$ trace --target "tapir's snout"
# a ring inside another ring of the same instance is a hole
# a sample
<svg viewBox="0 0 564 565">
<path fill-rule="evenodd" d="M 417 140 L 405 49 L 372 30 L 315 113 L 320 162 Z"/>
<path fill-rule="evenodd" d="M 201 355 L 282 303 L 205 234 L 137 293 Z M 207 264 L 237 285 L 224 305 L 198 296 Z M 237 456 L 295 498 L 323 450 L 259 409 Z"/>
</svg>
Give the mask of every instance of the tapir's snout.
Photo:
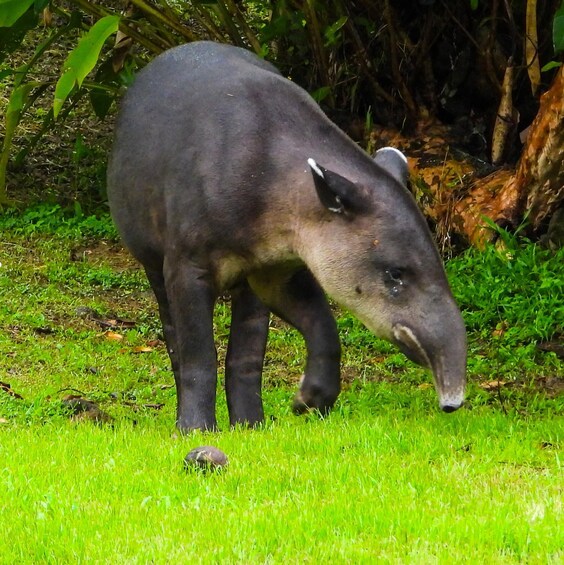
<svg viewBox="0 0 564 565">
<path fill-rule="evenodd" d="M 453 350 L 453 354 L 449 351 L 447 355 L 441 354 L 432 368 L 434 376 L 435 385 L 439 399 L 440 408 L 446 413 L 450 413 L 455 411 L 463 405 L 464 401 L 466 374 L 466 339 L 463 335 L 464 350 L 460 350 L 454 345 L 450 345 Z"/>
<path fill-rule="evenodd" d="M 448 395 L 442 398 L 439 392 L 439 404 L 442 411 L 446 413 L 451 413 L 457 410 L 464 405 L 464 390 L 462 389 L 458 394 L 454 395 Z"/>
<path fill-rule="evenodd" d="M 454 412 L 463 405 L 466 376 L 466 333 L 462 319 L 459 314 L 451 318 L 450 323 L 440 326 L 440 330 L 427 330 L 422 336 L 417 333 L 421 333 L 402 323 L 396 323 L 393 327 L 394 340 L 402 352 L 411 360 L 432 370 L 440 407 L 446 413 Z"/>
<path fill-rule="evenodd" d="M 438 351 L 432 357 L 432 369 L 440 406 L 444 412 L 450 413 L 460 408 L 464 403 L 466 376 L 466 333 L 462 321 L 460 320 L 459 328 L 450 335 L 445 337 L 443 346 L 439 345 Z"/>
<path fill-rule="evenodd" d="M 450 413 L 455 411 L 463 405 L 463 401 L 458 404 L 459 405 L 449 404 L 442 404 L 441 407 L 442 410 L 447 413 Z"/>
</svg>

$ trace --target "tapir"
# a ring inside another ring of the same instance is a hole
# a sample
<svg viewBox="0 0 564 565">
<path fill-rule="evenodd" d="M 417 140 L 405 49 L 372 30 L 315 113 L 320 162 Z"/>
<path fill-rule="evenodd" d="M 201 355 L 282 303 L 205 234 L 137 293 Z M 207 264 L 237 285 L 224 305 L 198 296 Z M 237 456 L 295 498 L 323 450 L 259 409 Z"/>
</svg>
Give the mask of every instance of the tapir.
<svg viewBox="0 0 564 565">
<path fill-rule="evenodd" d="M 177 426 L 181 432 L 216 429 L 217 360 L 213 332 L 213 309 L 219 295 L 231 296 L 231 325 L 225 364 L 225 387 L 230 424 L 258 425 L 265 419 L 260 390 L 270 311 L 297 328 L 305 340 L 307 355 L 305 370 L 292 406 L 297 414 L 310 410 L 328 413 L 339 395 L 341 349 L 337 326 L 326 295 L 349 310 L 377 336 L 395 343 L 408 358 L 431 369 L 442 410 L 452 412 L 463 404 L 466 366 L 466 331 L 430 231 L 407 186 L 408 168 L 405 156 L 396 149 L 383 148 L 372 158 L 333 124 L 307 92 L 285 77 L 272 65 L 242 48 L 204 41 L 175 47 L 157 56 L 138 75 L 124 96 L 116 125 L 115 139 L 108 167 L 108 195 L 112 216 L 125 244 L 143 266 L 157 300 L 177 390 Z"/>
</svg>

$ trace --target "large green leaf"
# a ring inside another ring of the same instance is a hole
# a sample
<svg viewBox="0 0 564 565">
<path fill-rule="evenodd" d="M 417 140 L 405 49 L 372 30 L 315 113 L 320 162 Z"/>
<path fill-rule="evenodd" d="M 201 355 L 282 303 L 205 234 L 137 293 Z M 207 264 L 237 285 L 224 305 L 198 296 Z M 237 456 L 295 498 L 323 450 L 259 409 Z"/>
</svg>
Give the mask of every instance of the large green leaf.
<svg viewBox="0 0 564 565">
<path fill-rule="evenodd" d="M 333 45 L 337 42 L 338 34 L 339 30 L 346 24 L 348 20 L 348 16 L 341 16 L 336 22 L 329 26 L 324 30 L 324 34 L 326 43 L 326 46 Z"/>
<path fill-rule="evenodd" d="M 38 83 L 29 83 L 19 86 L 13 90 L 6 108 L 5 121 L 4 139 L 0 156 L 0 203 L 5 203 L 7 199 L 5 183 L 6 173 L 13 136 L 20 119 L 21 112 L 27 100 L 32 89 L 36 87 Z"/>
<path fill-rule="evenodd" d="M 114 71 L 111 58 L 109 58 L 99 66 L 94 79 L 95 83 L 100 86 L 91 89 L 89 93 L 91 104 L 97 117 L 101 119 L 104 119 L 116 97 L 116 93 L 120 85 L 119 78 L 119 74 Z"/>
<path fill-rule="evenodd" d="M 554 48 L 555 54 L 559 52 L 564 51 L 564 0 L 556 13 L 553 22 L 553 38 Z"/>
<path fill-rule="evenodd" d="M 120 16 L 105 16 L 98 21 L 79 41 L 76 47 L 68 56 L 63 66 L 63 73 L 56 85 L 53 109 L 55 117 L 58 115 L 66 99 L 76 85 L 80 87 L 85 78 L 97 63 L 101 50 L 107 38 L 118 30 Z"/>
<path fill-rule="evenodd" d="M 28 9 L 34 2 L 34 0 L 0 0 L 0 27 L 11 27 Z"/>
<path fill-rule="evenodd" d="M 36 87 L 37 83 L 27 83 L 20 86 L 13 90 L 7 106 L 5 119 L 6 123 L 6 133 L 11 137 L 19 120 L 19 116 L 27 100 L 32 89 Z"/>
<path fill-rule="evenodd" d="M 28 31 L 36 27 L 38 20 L 38 16 L 33 9 L 28 9 L 14 24 L 9 27 L 4 27 L 0 28 L 0 63 L 6 58 L 6 56 L 14 52 L 20 45 Z M 0 11 L 2 6 L 0 3 Z"/>
</svg>

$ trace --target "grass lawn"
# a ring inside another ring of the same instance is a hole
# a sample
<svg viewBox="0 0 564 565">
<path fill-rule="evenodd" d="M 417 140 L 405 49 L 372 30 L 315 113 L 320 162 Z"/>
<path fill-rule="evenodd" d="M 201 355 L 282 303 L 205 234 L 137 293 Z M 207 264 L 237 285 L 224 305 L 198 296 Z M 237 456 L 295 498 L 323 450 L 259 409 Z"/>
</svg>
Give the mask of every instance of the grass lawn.
<svg viewBox="0 0 564 565">
<path fill-rule="evenodd" d="M 265 409 L 270 421 L 260 430 L 228 429 L 224 395 L 218 391 L 221 433 L 179 437 L 174 430 L 175 392 L 153 299 L 142 273 L 117 244 L 107 217 L 66 216 L 56 207 L 42 207 L 4 216 L 0 223 L 0 490 L 0 563 L 534 563 L 564 563 L 562 443 L 564 431 L 564 363 L 554 352 L 564 328 L 564 251 L 554 254 L 512 241 L 504 251 L 469 252 L 449 262 L 448 270 L 469 329 L 469 379 L 467 407 L 452 414 L 440 413 L 429 375 L 362 328 L 350 315 L 337 311 L 344 349 L 342 394 L 333 413 L 324 420 L 313 414 L 296 418 L 289 409 L 304 361 L 304 348 L 298 333 L 273 319 L 265 370 Z M 226 452 L 230 463 L 222 473 L 185 472 L 182 458 L 198 445 L 214 445 Z M 62 400 L 71 393 L 95 401 L 113 420 L 102 425 L 71 415 Z M 229 325 L 229 306 L 220 300 L 216 312 L 217 347 L 220 360 L 224 357 Z"/>
</svg>

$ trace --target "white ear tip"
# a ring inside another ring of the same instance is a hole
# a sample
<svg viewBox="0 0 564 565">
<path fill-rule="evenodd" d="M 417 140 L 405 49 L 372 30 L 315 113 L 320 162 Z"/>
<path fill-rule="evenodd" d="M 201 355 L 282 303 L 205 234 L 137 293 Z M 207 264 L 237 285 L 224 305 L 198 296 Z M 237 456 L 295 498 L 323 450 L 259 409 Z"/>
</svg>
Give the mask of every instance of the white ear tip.
<svg viewBox="0 0 564 565">
<path fill-rule="evenodd" d="M 401 151 L 394 147 L 383 147 L 376 152 L 378 153 L 388 151 L 392 151 L 394 152 L 401 157 L 403 161 L 407 164 L 408 162 L 406 157 Z"/>
<path fill-rule="evenodd" d="M 322 178 L 324 178 L 323 172 L 321 170 L 313 158 L 308 158 L 307 163 L 308 161 L 308 164 L 315 173 Z"/>
</svg>

